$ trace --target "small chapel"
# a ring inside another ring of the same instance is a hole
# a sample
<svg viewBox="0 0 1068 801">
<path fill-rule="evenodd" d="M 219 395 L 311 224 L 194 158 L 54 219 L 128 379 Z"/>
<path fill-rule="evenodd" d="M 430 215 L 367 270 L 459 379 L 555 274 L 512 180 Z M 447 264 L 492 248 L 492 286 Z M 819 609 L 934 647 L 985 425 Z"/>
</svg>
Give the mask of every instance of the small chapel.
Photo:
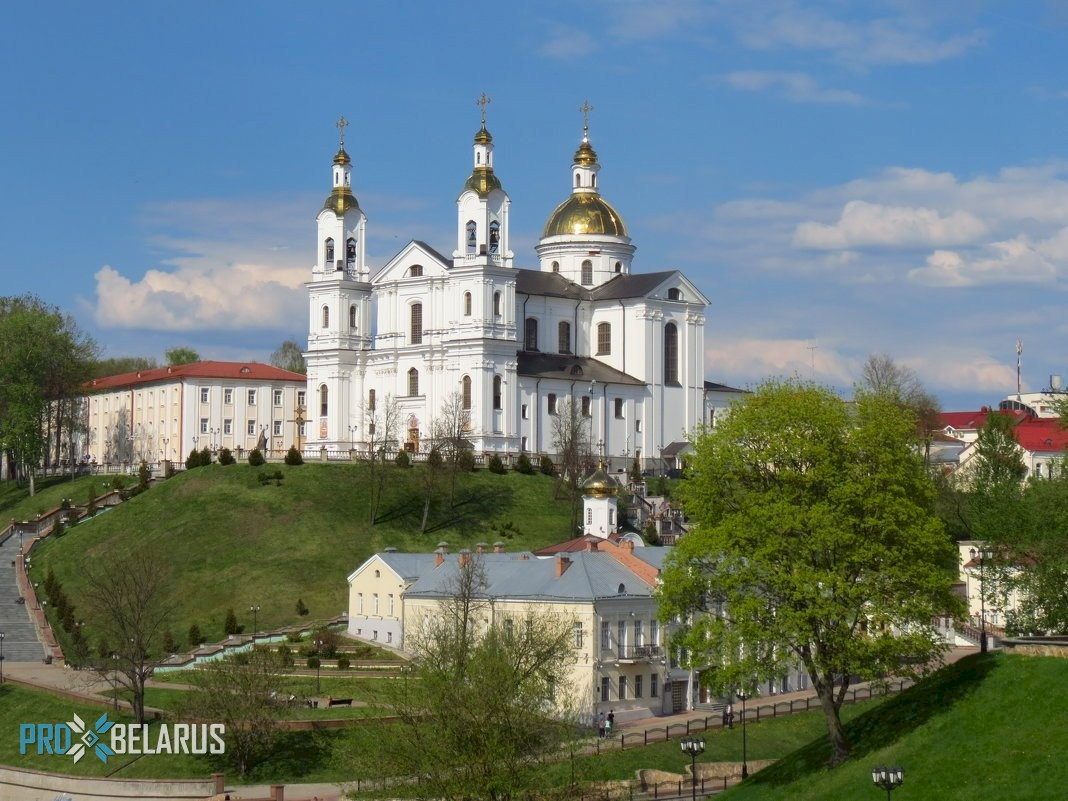
<svg viewBox="0 0 1068 801">
<path fill-rule="evenodd" d="M 601 161 L 590 140 L 589 103 L 583 104 L 583 130 L 568 171 L 560 174 L 563 201 L 548 214 L 533 254 L 515 254 L 510 234 L 510 199 L 495 165 L 494 139 L 486 125 L 486 95 L 481 96 L 481 125 L 473 137 L 470 171 L 456 200 L 455 243 L 448 255 L 414 238 L 382 266 L 371 266 L 365 257 L 369 221 L 353 190 L 353 162 L 345 148 L 343 117 L 340 144 L 332 163 L 332 188 L 317 216 L 317 257 L 308 283 L 307 446 L 335 450 L 379 448 L 383 425 L 392 428 L 396 447 L 419 453 L 432 447 L 436 422 L 447 408 L 461 407 L 476 454 L 554 454 L 554 418 L 561 413 L 583 420 L 592 449 L 613 471 L 634 462 L 653 467 L 673 445 L 677 450 L 695 427 L 710 420 L 709 385 L 705 380 L 705 311 L 709 301 L 679 270 L 640 271 L 635 262 L 636 247 L 621 214 L 602 196 Z"/>
</svg>

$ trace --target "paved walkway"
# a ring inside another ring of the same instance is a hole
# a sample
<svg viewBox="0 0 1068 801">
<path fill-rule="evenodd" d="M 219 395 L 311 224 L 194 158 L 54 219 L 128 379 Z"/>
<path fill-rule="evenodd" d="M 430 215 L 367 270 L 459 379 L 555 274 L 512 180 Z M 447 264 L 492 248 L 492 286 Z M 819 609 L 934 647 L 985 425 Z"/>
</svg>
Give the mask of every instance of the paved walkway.
<svg viewBox="0 0 1068 801">
<path fill-rule="evenodd" d="M 4 633 L 3 648 L 3 666 L 6 671 L 16 663 L 41 662 L 45 656 L 44 646 L 38 639 L 26 603 L 19 603 L 20 594 L 16 582 L 15 562 L 19 557 L 20 539 L 18 534 L 13 534 L 0 542 L 0 632 Z"/>
</svg>

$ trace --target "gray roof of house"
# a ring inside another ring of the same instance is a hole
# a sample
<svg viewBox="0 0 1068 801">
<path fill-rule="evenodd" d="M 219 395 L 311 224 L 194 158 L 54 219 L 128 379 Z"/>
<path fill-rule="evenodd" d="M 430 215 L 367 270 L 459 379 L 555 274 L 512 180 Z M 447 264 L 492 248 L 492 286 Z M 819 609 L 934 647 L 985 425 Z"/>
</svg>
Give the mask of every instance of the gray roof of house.
<svg viewBox="0 0 1068 801">
<path fill-rule="evenodd" d="M 611 555 L 601 552 L 582 552 L 566 554 L 571 563 L 561 576 L 556 576 L 556 557 L 536 557 L 528 552 L 471 554 L 471 558 L 480 559 L 488 582 L 484 596 L 499 599 L 562 601 L 600 600 L 617 597 L 651 597 L 654 589 Z M 379 557 L 392 569 L 412 583 L 405 592 L 406 597 L 442 598 L 454 595 L 459 569 L 460 554 L 445 554 L 443 564 L 436 565 L 437 554 L 379 553 Z M 633 552 L 643 560 L 658 567 L 662 564 L 666 548 L 640 548 Z"/>
<path fill-rule="evenodd" d="M 616 369 L 594 358 L 567 354 L 555 354 L 530 351 L 519 351 L 517 355 L 517 374 L 525 376 L 589 382 L 594 380 L 606 384 L 611 383 L 644 386 L 644 381 Z"/>
</svg>

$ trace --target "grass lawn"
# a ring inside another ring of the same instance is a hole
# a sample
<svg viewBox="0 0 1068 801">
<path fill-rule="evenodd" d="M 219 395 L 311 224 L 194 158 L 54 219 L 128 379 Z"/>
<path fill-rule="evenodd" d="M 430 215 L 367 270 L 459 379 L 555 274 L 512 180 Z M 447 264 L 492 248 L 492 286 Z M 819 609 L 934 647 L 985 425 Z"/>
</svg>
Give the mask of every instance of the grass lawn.
<svg viewBox="0 0 1068 801">
<path fill-rule="evenodd" d="M 256 625 L 263 630 L 337 616 L 347 609 L 347 575 L 373 553 L 391 545 L 403 551 L 429 552 L 443 539 L 454 549 L 502 540 L 509 551 L 538 547 L 567 538 L 570 518 L 566 503 L 553 501 L 553 479 L 540 475 L 473 473 L 459 477 L 455 506 L 446 504 L 444 479 L 431 515 L 431 531 L 418 534 L 422 510 L 419 468 L 403 469 L 390 466 L 378 524 L 368 525 L 368 468 L 364 465 L 310 463 L 296 468 L 278 464 L 254 469 L 246 464 L 197 468 L 163 482 L 112 511 L 76 526 L 61 538 L 43 542 L 34 553 L 32 578 L 39 581 L 52 568 L 77 609 L 86 564 L 101 565 L 135 549 L 149 548 L 170 573 L 166 604 L 173 609 L 172 634 L 182 644 L 194 622 L 209 641 L 221 640 L 227 610 L 233 608 L 245 630 L 251 630 L 250 604 L 261 605 Z M 256 476 L 265 470 L 284 474 L 281 486 L 260 484 Z M 310 610 L 309 617 L 299 617 L 294 609 L 299 598 Z M 90 624 L 85 631 L 95 651 L 96 640 Z M 65 492 L 56 490 L 56 504 Z"/>
<path fill-rule="evenodd" d="M 104 477 L 79 476 L 72 482 L 69 476 L 60 476 L 38 477 L 36 481 L 36 494 L 30 498 L 26 487 L 20 487 L 13 481 L 0 482 L 0 528 L 4 527 L 13 519 L 19 521 L 34 519 L 37 515 L 58 508 L 64 498 L 71 498 L 76 505 L 83 505 L 87 502 L 90 486 L 95 486 L 97 495 L 103 494 L 106 490 Z M 136 484 L 137 476 L 124 476 L 127 485 Z"/>
</svg>

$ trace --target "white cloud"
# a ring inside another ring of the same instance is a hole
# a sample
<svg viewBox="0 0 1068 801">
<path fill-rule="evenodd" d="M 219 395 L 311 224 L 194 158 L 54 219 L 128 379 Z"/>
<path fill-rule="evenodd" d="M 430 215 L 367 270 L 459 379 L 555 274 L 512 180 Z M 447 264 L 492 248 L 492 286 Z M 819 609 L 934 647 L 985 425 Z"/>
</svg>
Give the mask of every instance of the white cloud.
<svg viewBox="0 0 1068 801">
<path fill-rule="evenodd" d="M 975 242 L 987 233 L 987 225 L 967 211 L 956 210 L 944 215 L 934 209 L 884 205 L 861 200 L 850 200 L 844 207 L 838 221 L 829 225 L 812 221 L 800 223 L 794 232 L 793 245 L 800 248 L 827 249 L 861 248 L 874 246 L 895 247 L 912 247 L 928 245 L 943 245 Z"/>
<path fill-rule="evenodd" d="M 1062 257 L 1060 266 L 1049 257 L 1049 248 L 1043 244 L 1036 246 L 1029 242 L 1026 237 L 1022 236 L 1009 240 L 990 243 L 974 256 L 966 257 L 955 251 L 937 250 L 928 257 L 926 267 L 909 270 L 908 279 L 918 283 L 933 286 L 955 286 L 959 287 L 1001 283 L 1054 283 L 1067 264 Z"/>
<path fill-rule="evenodd" d="M 548 32 L 546 41 L 540 46 L 540 52 L 547 57 L 566 60 L 587 55 L 595 51 L 596 44 L 591 36 L 584 31 L 560 26 L 556 26 Z"/>
<path fill-rule="evenodd" d="M 746 338 L 740 339 L 716 337 L 706 340 L 706 364 L 710 365 L 714 375 L 727 377 L 741 375 L 785 376 L 796 375 L 808 379 L 845 386 L 852 384 L 854 373 L 848 361 L 833 349 L 806 339 L 762 338 Z"/>
<path fill-rule="evenodd" d="M 852 91 L 820 87 L 812 76 L 803 72 L 767 71 L 750 70 L 732 72 L 719 77 L 719 81 L 735 89 L 746 91 L 759 91 L 772 90 L 792 102 L 831 104 L 866 105 L 870 102 L 863 96 Z"/>
</svg>

